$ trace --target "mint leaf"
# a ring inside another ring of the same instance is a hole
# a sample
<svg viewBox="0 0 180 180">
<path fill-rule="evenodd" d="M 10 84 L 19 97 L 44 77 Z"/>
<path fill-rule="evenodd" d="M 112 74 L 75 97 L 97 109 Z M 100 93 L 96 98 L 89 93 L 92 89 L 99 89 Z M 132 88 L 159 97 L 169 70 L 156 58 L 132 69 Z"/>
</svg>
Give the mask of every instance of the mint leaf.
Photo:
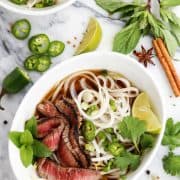
<svg viewBox="0 0 180 180">
<path fill-rule="evenodd" d="M 25 130 L 29 130 L 33 136 L 34 137 L 38 136 L 37 135 L 37 121 L 35 117 L 34 116 L 28 120 L 25 125 Z"/>
<path fill-rule="evenodd" d="M 125 27 L 117 34 L 116 35 L 114 39 L 113 50 L 114 51 L 120 52 L 126 54 L 130 53 L 136 46 L 141 36 L 141 30 L 139 29 L 139 25 L 136 21 L 135 23 L 129 25 Z"/>
<path fill-rule="evenodd" d="M 176 6 L 180 5 L 180 0 L 161 0 L 160 2 L 160 6 L 163 7 L 169 7 Z"/>
<path fill-rule="evenodd" d="M 28 130 L 26 130 L 21 134 L 20 139 L 20 143 L 24 145 L 31 145 L 33 142 L 33 138 L 31 132 Z"/>
<path fill-rule="evenodd" d="M 52 153 L 44 144 L 39 141 L 34 139 L 34 141 L 32 145 L 34 156 L 39 157 L 50 157 Z"/>
<path fill-rule="evenodd" d="M 10 140 L 14 143 L 15 146 L 16 144 L 16 147 L 20 148 L 21 146 L 20 138 L 22 134 L 22 132 L 12 131 L 13 132 L 9 132 L 8 136 Z"/>
<path fill-rule="evenodd" d="M 32 165 L 33 155 L 33 150 L 31 146 L 29 146 L 23 145 L 20 149 L 20 157 L 22 162 L 25 167 L 28 167 L 31 163 Z"/>
<path fill-rule="evenodd" d="M 118 168 L 122 171 L 127 170 L 129 168 L 132 170 L 134 170 L 139 166 L 140 162 L 140 156 L 138 155 L 133 154 L 129 152 L 125 152 L 123 153 L 115 159 L 114 164 L 116 168 Z"/>
<path fill-rule="evenodd" d="M 167 173 L 172 175 L 173 176 L 179 176 L 180 174 L 180 155 L 175 155 L 171 152 L 166 156 L 164 156 L 163 161 L 163 167 L 166 172 Z"/>
<path fill-rule="evenodd" d="M 123 121 L 119 123 L 118 128 L 120 132 L 120 133 L 124 138 L 128 138 L 128 139 L 132 140 L 132 141 L 134 144 L 137 150 L 139 150 L 138 146 L 141 135 L 145 133 L 146 129 L 146 123 L 142 120 L 140 120 L 136 118 L 129 116 L 128 116 L 124 118 L 123 117 Z"/>
</svg>

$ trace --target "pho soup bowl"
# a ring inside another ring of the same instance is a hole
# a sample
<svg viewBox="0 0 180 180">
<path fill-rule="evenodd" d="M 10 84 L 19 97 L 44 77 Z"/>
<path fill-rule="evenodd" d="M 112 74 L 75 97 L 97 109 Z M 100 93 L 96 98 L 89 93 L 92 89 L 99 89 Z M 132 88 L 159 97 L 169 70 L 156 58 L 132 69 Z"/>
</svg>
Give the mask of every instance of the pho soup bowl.
<svg viewBox="0 0 180 180">
<path fill-rule="evenodd" d="M 50 6 L 42 8 L 31 8 L 26 5 L 19 5 L 14 3 L 9 0 L 0 0 L 0 7 L 2 6 L 4 8 L 12 12 L 14 12 L 20 14 L 39 16 L 47 15 L 50 14 L 55 13 L 59 11 L 64 9 L 72 4 L 76 0 L 58 0 L 57 3 L 57 4 Z"/>
<path fill-rule="evenodd" d="M 25 121 L 31 117 L 34 113 L 37 105 L 52 88 L 61 80 L 65 77 L 75 72 L 83 70 L 94 70 L 105 69 L 116 72 L 121 74 L 129 80 L 134 85 L 142 91 L 145 91 L 148 95 L 150 99 L 153 109 L 157 115 L 161 123 L 162 127 L 160 134 L 157 137 L 154 147 L 148 152 L 144 156 L 139 167 L 134 171 L 128 175 L 128 179 L 137 179 L 140 175 L 147 167 L 154 157 L 160 145 L 163 136 L 165 124 L 165 108 L 163 98 L 155 80 L 149 75 L 145 68 L 141 65 L 134 59 L 128 56 L 117 53 L 111 52 L 94 52 L 73 57 L 59 64 L 51 69 L 40 78 L 33 86 L 26 95 L 20 105 L 17 111 L 12 124 L 11 131 L 23 131 L 24 127 Z M 14 172 L 18 180 L 29 180 L 37 178 L 35 170 L 33 166 L 26 168 L 22 165 L 19 154 L 19 150 L 9 141 L 9 156 L 11 165 Z"/>
</svg>

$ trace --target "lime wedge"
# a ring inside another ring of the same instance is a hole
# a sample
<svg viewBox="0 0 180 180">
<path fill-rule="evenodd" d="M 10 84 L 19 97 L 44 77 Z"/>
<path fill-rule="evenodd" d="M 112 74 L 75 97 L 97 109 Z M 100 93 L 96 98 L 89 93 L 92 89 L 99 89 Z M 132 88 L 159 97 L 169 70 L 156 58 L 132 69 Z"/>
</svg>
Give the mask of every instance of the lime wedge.
<svg viewBox="0 0 180 180">
<path fill-rule="evenodd" d="M 161 129 L 161 125 L 157 117 L 153 111 L 152 110 L 149 99 L 146 93 L 145 94 L 144 92 L 139 95 L 138 95 L 133 104 L 132 111 L 132 115 L 135 117 L 140 118 L 138 119 L 146 121 L 147 125 L 147 132 L 153 133 L 155 134 L 159 134 Z"/>
<path fill-rule="evenodd" d="M 75 55 L 78 55 L 82 53 L 91 51 L 95 50 L 98 46 L 101 40 L 102 35 L 102 31 L 101 27 L 99 23 L 96 19 L 92 18 L 91 18 L 88 24 L 88 26 L 85 33 L 83 38 L 75 53 Z"/>
</svg>

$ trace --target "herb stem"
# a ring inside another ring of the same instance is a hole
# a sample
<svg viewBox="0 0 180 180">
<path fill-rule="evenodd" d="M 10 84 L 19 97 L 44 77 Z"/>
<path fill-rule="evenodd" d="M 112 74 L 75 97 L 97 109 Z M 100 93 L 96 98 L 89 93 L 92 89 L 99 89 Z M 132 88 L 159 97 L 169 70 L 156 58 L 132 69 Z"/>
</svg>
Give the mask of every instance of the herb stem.
<svg viewBox="0 0 180 180">
<path fill-rule="evenodd" d="M 151 0 L 148 0 L 147 4 L 147 8 L 150 13 L 151 13 Z"/>
</svg>

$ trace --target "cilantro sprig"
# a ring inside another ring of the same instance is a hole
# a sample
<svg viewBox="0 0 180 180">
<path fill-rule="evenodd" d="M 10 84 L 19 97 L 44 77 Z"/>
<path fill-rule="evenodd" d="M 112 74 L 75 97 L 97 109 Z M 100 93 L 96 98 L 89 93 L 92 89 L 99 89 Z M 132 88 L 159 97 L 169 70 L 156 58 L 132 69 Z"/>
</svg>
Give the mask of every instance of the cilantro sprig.
<svg viewBox="0 0 180 180">
<path fill-rule="evenodd" d="M 170 150 L 174 150 L 176 147 L 180 147 L 180 122 L 174 123 L 172 118 L 169 118 L 166 123 L 166 127 L 164 135 L 162 142 L 162 145 L 166 145 L 168 146 Z"/>
<path fill-rule="evenodd" d="M 26 122 L 24 132 L 20 132 L 14 131 L 9 132 L 9 138 L 20 151 L 20 157 L 22 162 L 25 167 L 27 167 L 32 164 L 34 158 L 39 157 L 47 157 L 51 156 L 52 152 L 42 143 L 36 139 L 37 127 L 37 120 L 34 118 L 36 117 L 33 117 Z"/>
<path fill-rule="evenodd" d="M 146 123 L 143 121 L 138 119 L 131 116 L 129 116 L 125 117 L 122 121 L 122 122 L 119 123 L 118 128 L 120 132 L 120 133 L 124 138 L 128 138 L 128 139 L 132 140 L 132 141 L 134 144 L 137 150 L 139 151 L 139 149 L 138 145 L 140 141 L 140 137 L 145 133 L 146 129 Z"/>
<path fill-rule="evenodd" d="M 180 176 L 180 155 L 176 155 L 172 152 L 168 152 L 170 153 L 166 156 L 164 156 L 163 161 L 163 167 L 164 169 L 167 173 L 172 175 L 173 176 Z"/>
<path fill-rule="evenodd" d="M 175 155 L 173 152 L 174 149 L 178 147 L 180 147 L 180 122 L 174 123 L 172 118 L 169 118 L 166 123 L 166 127 L 164 135 L 162 142 L 162 145 L 168 146 L 169 150 L 169 154 L 163 157 L 162 162 L 163 160 L 163 167 L 166 172 L 167 173 L 172 175 L 173 176 L 180 176 L 180 155 Z"/>
</svg>

